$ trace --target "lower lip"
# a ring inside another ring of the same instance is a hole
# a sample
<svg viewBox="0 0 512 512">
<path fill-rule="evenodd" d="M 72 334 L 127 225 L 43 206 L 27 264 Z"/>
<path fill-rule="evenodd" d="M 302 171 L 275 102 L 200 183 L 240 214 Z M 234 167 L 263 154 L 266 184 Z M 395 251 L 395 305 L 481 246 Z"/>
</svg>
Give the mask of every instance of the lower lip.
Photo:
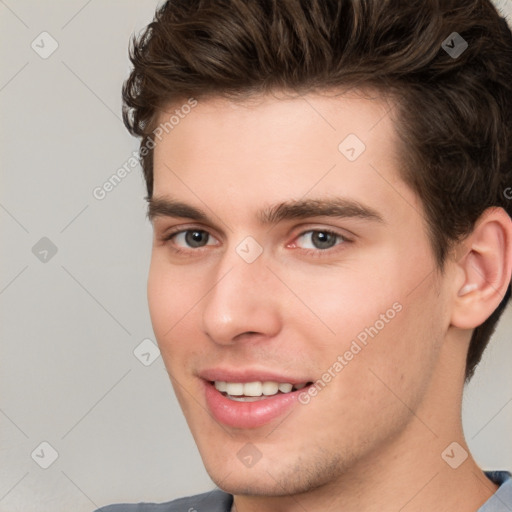
<svg viewBox="0 0 512 512">
<path fill-rule="evenodd" d="M 219 422 L 230 427 L 241 428 L 256 428 L 264 425 L 288 412 L 298 401 L 298 394 L 304 391 L 305 388 L 288 393 L 281 393 L 263 398 L 261 400 L 250 402 L 244 402 L 231 400 L 218 391 L 212 383 L 204 380 L 206 403 L 214 418 Z"/>
</svg>

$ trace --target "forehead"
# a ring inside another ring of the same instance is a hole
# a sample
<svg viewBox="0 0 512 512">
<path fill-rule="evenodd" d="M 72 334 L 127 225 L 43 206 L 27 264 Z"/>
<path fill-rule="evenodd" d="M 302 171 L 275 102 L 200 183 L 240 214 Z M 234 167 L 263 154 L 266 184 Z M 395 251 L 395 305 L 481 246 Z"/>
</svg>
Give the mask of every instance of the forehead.
<svg viewBox="0 0 512 512">
<path fill-rule="evenodd" d="M 337 152 L 338 144 L 348 135 L 352 135 L 376 149 L 375 139 L 387 138 L 389 153 L 394 149 L 394 144 L 389 144 L 394 134 L 393 123 L 391 116 L 394 105 L 392 99 L 371 91 L 349 91 L 345 93 L 326 91 L 321 93 L 312 93 L 299 96 L 284 92 L 253 96 L 244 100 L 230 100 L 218 97 L 194 100 L 195 107 L 189 108 L 190 99 L 176 102 L 159 113 L 157 120 L 158 142 L 172 134 L 174 141 L 174 151 L 191 149 L 186 143 L 193 140 L 197 145 L 196 149 L 207 150 L 210 157 L 215 156 L 214 148 L 224 155 L 230 153 L 249 153 L 255 147 L 261 159 L 273 150 L 278 156 L 292 145 L 296 155 L 312 154 L 318 149 Z M 311 143 L 304 147 L 292 144 L 308 138 Z M 217 141 L 223 142 L 220 146 L 215 145 Z M 243 147 L 236 143 L 246 142 Z M 261 152 L 263 144 L 266 151 Z"/>
<path fill-rule="evenodd" d="M 405 186 L 398 173 L 399 161 L 393 116 L 393 103 L 388 99 L 354 92 L 338 96 L 327 94 L 309 94 L 298 97 L 267 95 L 240 102 L 219 98 L 198 101 L 194 108 L 180 111 L 180 106 L 175 104 L 159 115 L 160 134 L 154 151 L 154 195 L 158 197 L 170 194 L 198 205 L 201 196 L 219 204 L 229 196 L 231 205 L 224 205 L 228 211 L 245 211 L 260 206 L 263 198 L 270 204 L 284 199 L 333 194 L 376 205 L 404 200 L 403 194 L 411 196 L 404 202 L 420 205 L 411 190 L 402 190 Z M 179 122 L 168 123 L 171 115 L 179 118 Z"/>
</svg>

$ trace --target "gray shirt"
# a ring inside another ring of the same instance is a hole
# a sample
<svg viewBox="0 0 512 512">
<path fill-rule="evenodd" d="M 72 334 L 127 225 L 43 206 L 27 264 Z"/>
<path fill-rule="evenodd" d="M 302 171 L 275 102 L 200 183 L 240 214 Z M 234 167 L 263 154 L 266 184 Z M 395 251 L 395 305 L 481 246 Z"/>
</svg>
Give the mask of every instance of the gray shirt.
<svg viewBox="0 0 512 512">
<path fill-rule="evenodd" d="M 153 503 L 123 504 L 118 504 L 106 506 L 93 512 L 230 512 L 233 501 L 233 496 L 217 489 L 212 491 L 159 504 Z M 485 473 L 488 478 L 496 484 L 500 486 L 496 492 L 477 512 L 512 512 L 512 473 L 505 471 L 486 471 Z"/>
</svg>

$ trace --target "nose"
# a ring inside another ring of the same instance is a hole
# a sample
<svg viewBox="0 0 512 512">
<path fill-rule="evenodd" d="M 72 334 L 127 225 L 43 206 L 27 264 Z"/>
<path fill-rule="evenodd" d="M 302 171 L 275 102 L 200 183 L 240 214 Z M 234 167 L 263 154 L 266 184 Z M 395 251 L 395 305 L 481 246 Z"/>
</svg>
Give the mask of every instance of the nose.
<svg viewBox="0 0 512 512">
<path fill-rule="evenodd" d="M 247 263 L 233 249 L 224 255 L 222 261 L 217 265 L 210 291 L 201 302 L 202 306 L 202 316 L 203 330 L 216 344 L 230 345 L 239 343 L 243 340 L 260 340 L 275 336 L 281 328 L 281 311 L 279 301 L 279 281 L 267 266 L 268 263 L 264 253 L 252 263 Z"/>
</svg>

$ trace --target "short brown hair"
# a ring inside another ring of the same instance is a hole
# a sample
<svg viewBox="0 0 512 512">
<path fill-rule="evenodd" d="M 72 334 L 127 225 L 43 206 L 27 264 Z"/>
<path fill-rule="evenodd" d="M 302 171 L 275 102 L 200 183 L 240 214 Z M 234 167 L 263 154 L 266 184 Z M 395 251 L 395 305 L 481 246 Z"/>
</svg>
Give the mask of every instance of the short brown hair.
<svg viewBox="0 0 512 512">
<path fill-rule="evenodd" d="M 392 97 L 397 108 L 395 126 L 401 144 L 402 176 L 423 201 L 429 238 L 440 270 L 452 246 L 473 230 L 475 222 L 488 206 L 502 206 L 511 216 L 512 206 L 505 191 L 512 182 L 512 35 L 507 23 L 489 0 L 169 0 L 158 9 L 154 19 L 139 37 L 133 36 L 129 57 L 134 67 L 123 87 L 123 116 L 125 124 L 132 134 L 141 137 L 141 160 L 149 198 L 153 189 L 153 143 L 156 119 L 165 107 L 185 98 L 203 99 L 218 96 L 234 99 L 280 90 L 301 93 L 348 87 L 369 88 Z M 511 293 L 510 285 L 499 306 L 488 319 L 473 331 L 466 366 L 466 379 L 470 379 Z"/>
</svg>

